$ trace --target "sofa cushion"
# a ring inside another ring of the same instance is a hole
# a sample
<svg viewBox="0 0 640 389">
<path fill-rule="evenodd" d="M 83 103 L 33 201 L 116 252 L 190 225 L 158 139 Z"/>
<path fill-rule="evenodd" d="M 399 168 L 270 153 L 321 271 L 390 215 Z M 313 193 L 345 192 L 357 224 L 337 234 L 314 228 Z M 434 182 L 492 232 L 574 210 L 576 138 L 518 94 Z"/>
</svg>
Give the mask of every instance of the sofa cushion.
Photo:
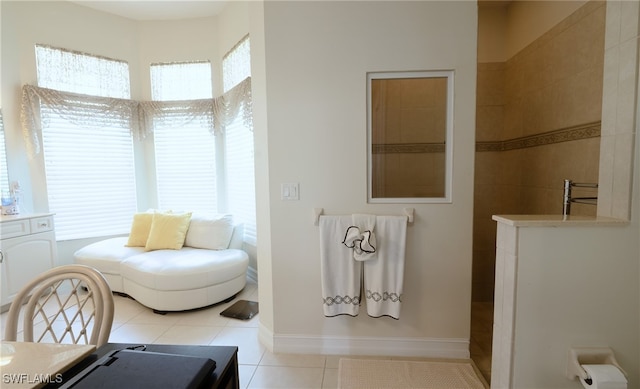
<svg viewBox="0 0 640 389">
<path fill-rule="evenodd" d="M 181 250 L 159 250 L 132 256 L 124 260 L 121 265 L 121 271 L 123 278 L 133 280 L 138 284 L 154 290 L 188 290 L 206 287 L 231 280 L 246 273 L 248 265 L 248 256 L 243 250 L 231 249 L 218 251 L 192 248 L 184 246 Z"/>
<path fill-rule="evenodd" d="M 146 251 L 166 249 L 179 250 L 183 247 L 192 214 L 188 212 L 186 213 L 155 213 L 153 216 L 149 236 L 146 242 L 145 249 Z"/>
<path fill-rule="evenodd" d="M 125 246 L 128 239 L 127 237 L 117 237 L 96 242 L 88 245 L 78 250 L 74 254 L 75 262 L 81 264 L 91 266 L 96 268 L 103 273 L 114 274 L 120 274 L 120 264 L 122 260 L 132 256 L 144 253 L 144 247 L 129 247 Z"/>
<path fill-rule="evenodd" d="M 190 247 L 204 249 L 219 250 L 228 248 L 234 230 L 233 217 L 229 215 L 207 216 L 194 214 L 191 219 L 190 225 L 185 238 L 185 245 Z"/>
<path fill-rule="evenodd" d="M 126 246 L 133 247 L 145 247 L 149 234 L 152 222 L 153 217 L 153 213 L 146 212 L 144 213 L 138 213 L 134 214 L 130 234 Z"/>
</svg>

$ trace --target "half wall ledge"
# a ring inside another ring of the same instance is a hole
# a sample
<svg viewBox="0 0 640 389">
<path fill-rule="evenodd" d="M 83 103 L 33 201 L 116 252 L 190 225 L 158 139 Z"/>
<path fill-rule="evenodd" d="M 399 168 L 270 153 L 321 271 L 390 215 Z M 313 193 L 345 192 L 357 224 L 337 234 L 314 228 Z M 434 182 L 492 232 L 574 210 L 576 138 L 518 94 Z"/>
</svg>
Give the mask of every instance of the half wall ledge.
<svg viewBox="0 0 640 389">
<path fill-rule="evenodd" d="M 627 226 L 630 222 L 627 220 L 613 218 L 600 216 L 595 217 L 570 215 L 566 216 L 560 215 L 493 215 L 491 220 L 511 226 L 518 227 L 552 227 L 575 226 Z"/>
</svg>

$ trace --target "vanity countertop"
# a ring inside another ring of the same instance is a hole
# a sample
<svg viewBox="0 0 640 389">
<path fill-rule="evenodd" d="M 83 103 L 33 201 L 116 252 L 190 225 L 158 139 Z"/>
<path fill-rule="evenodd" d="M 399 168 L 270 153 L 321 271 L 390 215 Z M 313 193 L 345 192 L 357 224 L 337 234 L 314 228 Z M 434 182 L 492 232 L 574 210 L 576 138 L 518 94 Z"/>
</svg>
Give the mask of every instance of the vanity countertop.
<svg viewBox="0 0 640 389">
<path fill-rule="evenodd" d="M 492 219 L 497 222 L 516 227 L 552 227 L 575 226 L 625 226 L 629 224 L 629 221 L 625 220 L 599 216 L 595 217 L 571 215 L 570 216 L 556 215 L 493 215 Z"/>
<path fill-rule="evenodd" d="M 52 213 L 19 213 L 21 214 L 9 215 L 0 215 L 0 222 L 5 222 L 36 218 L 50 216 L 54 214 Z"/>
</svg>

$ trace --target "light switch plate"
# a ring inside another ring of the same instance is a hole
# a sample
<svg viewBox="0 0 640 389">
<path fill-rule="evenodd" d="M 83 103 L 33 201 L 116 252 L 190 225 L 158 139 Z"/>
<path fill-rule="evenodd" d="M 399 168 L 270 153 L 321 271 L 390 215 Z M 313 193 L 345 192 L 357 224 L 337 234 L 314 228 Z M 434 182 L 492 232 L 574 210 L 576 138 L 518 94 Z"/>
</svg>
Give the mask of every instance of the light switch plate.
<svg viewBox="0 0 640 389">
<path fill-rule="evenodd" d="M 281 200 L 299 200 L 299 183 L 282 183 L 281 186 Z"/>
</svg>

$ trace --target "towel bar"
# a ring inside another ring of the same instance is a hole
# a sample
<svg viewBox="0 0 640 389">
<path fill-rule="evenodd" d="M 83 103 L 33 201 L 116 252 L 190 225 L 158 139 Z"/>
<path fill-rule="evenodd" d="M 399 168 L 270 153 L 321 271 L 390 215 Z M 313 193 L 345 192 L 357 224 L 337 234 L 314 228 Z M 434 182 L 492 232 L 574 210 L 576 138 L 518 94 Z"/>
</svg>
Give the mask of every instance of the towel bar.
<svg viewBox="0 0 640 389">
<path fill-rule="evenodd" d="M 564 182 L 563 205 L 563 216 L 567 216 L 570 215 L 571 209 L 571 203 L 577 203 L 593 205 L 597 205 L 598 196 L 580 197 L 572 197 L 572 187 L 595 189 L 598 189 L 598 183 L 576 183 L 569 179 L 565 179 Z"/>
<path fill-rule="evenodd" d="M 314 217 L 313 221 L 315 226 L 319 226 L 319 222 L 320 216 L 324 214 L 324 209 L 322 208 L 314 208 L 313 211 L 313 217 Z M 414 208 L 403 208 L 403 212 L 406 217 L 407 215 L 407 222 L 409 223 L 413 223 L 414 221 L 414 215 L 415 211 Z"/>
</svg>

